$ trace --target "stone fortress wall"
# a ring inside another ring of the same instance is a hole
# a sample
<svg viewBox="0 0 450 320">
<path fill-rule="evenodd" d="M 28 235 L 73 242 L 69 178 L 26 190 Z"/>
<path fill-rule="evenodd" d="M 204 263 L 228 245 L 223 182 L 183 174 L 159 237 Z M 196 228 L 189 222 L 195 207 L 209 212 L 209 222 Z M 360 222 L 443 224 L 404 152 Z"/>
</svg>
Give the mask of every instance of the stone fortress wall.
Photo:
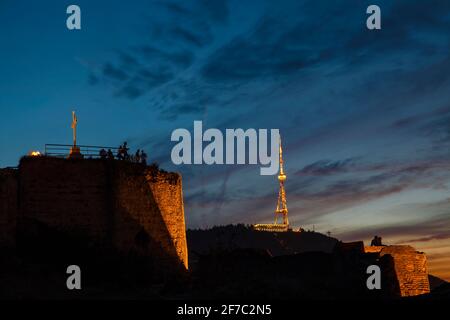
<svg viewBox="0 0 450 320">
<path fill-rule="evenodd" d="M 18 169 L 0 169 L 0 246 L 14 246 L 17 230 L 37 222 L 62 233 L 80 235 L 101 247 L 111 247 L 125 253 L 131 250 L 156 257 L 167 265 L 177 265 L 186 270 L 188 263 L 181 176 L 176 173 L 163 172 L 138 164 L 121 161 L 109 161 L 97 159 L 66 159 L 47 157 L 23 157 Z"/>
<path fill-rule="evenodd" d="M 384 268 L 385 277 L 392 279 L 396 282 L 392 290 L 398 295 L 403 297 L 408 296 L 413 296 L 430 293 L 430 288 L 428 276 L 427 261 L 425 253 L 417 251 L 412 246 L 402 245 L 392 245 L 388 246 L 365 246 L 365 252 L 375 254 L 377 255 L 382 266 L 382 271 Z"/>
<path fill-rule="evenodd" d="M 122 161 L 111 161 L 96 159 L 66 159 L 47 157 L 23 157 L 17 169 L 0 169 L 0 246 L 15 247 L 18 230 L 33 229 L 36 223 L 65 234 L 81 236 L 99 248 L 113 248 L 125 254 L 132 251 L 148 256 L 155 257 L 164 269 L 188 270 L 188 258 L 181 175 L 174 173 L 162 172 L 153 167 Z M 366 246 L 361 241 L 357 246 L 357 251 L 371 256 L 374 261 L 382 267 L 383 276 L 390 292 L 396 296 L 412 296 L 430 292 L 426 255 L 409 246 Z M 356 245 L 340 243 L 341 250 L 350 250 Z"/>
</svg>

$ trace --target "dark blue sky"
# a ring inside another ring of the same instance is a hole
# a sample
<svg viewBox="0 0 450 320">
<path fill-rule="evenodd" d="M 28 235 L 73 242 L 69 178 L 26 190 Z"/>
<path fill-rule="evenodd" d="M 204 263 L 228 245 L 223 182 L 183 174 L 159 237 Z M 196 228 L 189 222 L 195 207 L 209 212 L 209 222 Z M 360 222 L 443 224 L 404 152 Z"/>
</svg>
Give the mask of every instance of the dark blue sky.
<svg viewBox="0 0 450 320">
<path fill-rule="evenodd" d="M 378 233 L 389 243 L 409 243 L 426 251 L 433 262 L 432 271 L 450 279 L 450 151 L 450 1 L 205 1 L 40 1 L 32 2 L 4 0 L 0 2 L 0 111 L 0 166 L 15 166 L 20 157 L 31 150 L 42 150 L 45 143 L 71 143 L 71 110 L 78 113 L 78 144 L 117 145 L 126 139 L 134 149 L 142 148 L 165 169 L 183 172 L 187 224 L 191 227 L 205 227 L 217 224 L 270 222 L 276 202 L 277 178 L 259 176 L 259 166 L 173 166 L 170 161 L 170 134 L 176 127 L 192 130 L 193 120 L 202 120 L 205 127 L 232 128 L 279 128 L 283 138 L 286 160 L 288 204 L 291 224 L 333 234 L 345 240 L 368 239 Z M 66 27 L 66 7 L 71 4 L 80 5 L 82 14 L 82 31 L 69 31 Z M 370 31 L 365 28 L 368 4 L 380 5 L 382 13 L 382 30 Z"/>
</svg>

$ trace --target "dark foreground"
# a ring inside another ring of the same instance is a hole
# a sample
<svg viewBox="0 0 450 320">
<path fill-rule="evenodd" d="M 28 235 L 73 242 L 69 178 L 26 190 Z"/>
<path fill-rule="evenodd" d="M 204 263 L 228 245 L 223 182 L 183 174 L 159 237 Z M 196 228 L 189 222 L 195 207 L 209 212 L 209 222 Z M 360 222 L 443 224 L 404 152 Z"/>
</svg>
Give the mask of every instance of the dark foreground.
<svg viewBox="0 0 450 320">
<path fill-rule="evenodd" d="M 171 274 L 155 268 L 151 257 L 144 257 L 135 252 L 124 255 L 111 250 L 94 248 L 87 242 L 75 241 L 57 234 L 40 235 L 39 238 L 31 239 L 13 251 L 3 248 L 0 257 L 0 299 L 117 299 L 224 301 L 246 301 L 250 300 L 263 301 L 283 300 L 334 301 L 348 300 L 371 301 L 430 301 L 450 298 L 450 284 L 433 280 L 436 285 L 430 294 L 411 298 L 400 298 L 395 293 L 395 279 L 382 277 L 382 290 L 368 290 L 366 284 L 366 267 L 373 263 L 370 257 L 351 250 L 341 250 L 337 241 L 319 234 L 312 234 L 289 240 L 290 235 L 261 236 L 252 243 L 245 241 L 246 245 L 239 246 L 242 237 L 251 237 L 249 229 L 241 227 L 223 228 L 207 233 L 188 231 L 188 238 L 193 249 L 190 253 L 190 270 L 183 274 Z M 80 265 L 82 290 L 68 290 L 66 284 L 68 276 L 66 267 L 73 264 Z M 302 252 L 301 248 L 307 248 L 306 244 L 320 250 Z M 229 239 L 230 229 L 234 239 Z"/>
</svg>

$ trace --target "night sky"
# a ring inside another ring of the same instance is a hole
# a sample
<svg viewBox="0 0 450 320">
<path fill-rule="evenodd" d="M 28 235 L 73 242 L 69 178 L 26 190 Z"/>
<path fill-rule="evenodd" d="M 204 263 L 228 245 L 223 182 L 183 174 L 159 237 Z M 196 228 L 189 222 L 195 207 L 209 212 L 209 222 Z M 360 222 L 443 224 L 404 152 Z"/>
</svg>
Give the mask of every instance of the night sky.
<svg viewBox="0 0 450 320">
<path fill-rule="evenodd" d="M 430 273 L 450 281 L 450 1 L 299 1 L 206 1 L 35 1 L 1 0 L 0 5 L 0 151 L 0 167 L 16 166 L 20 157 L 31 150 L 43 150 L 45 143 L 72 143 L 71 111 L 76 110 L 78 117 L 78 144 L 116 146 L 126 140 L 132 149 L 145 148 L 150 162 L 157 161 L 165 170 L 176 170 L 183 174 L 186 219 L 188 227 L 194 228 L 233 223 L 267 223 L 272 221 L 279 187 L 275 176 L 259 176 L 259 165 L 173 165 L 170 159 L 172 131 L 178 128 L 193 130 L 193 120 L 202 120 L 204 128 L 279 128 L 283 141 L 287 178 L 286 187 L 290 221 L 293 226 L 327 233 L 344 241 L 364 240 L 367 245 L 374 235 L 380 235 L 387 244 L 409 244 L 428 253 Z M 370 31 L 366 28 L 366 9 L 372 3 L 381 7 L 382 30 Z M 66 27 L 66 7 L 76 3 L 81 9 L 82 30 L 69 31 Z"/>
</svg>

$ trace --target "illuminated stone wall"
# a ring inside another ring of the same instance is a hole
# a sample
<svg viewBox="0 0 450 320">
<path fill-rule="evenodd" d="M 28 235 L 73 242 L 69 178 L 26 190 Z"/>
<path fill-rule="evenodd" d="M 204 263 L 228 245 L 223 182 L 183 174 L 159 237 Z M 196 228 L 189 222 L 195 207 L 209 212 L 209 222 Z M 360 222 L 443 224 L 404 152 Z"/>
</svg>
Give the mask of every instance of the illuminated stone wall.
<svg viewBox="0 0 450 320">
<path fill-rule="evenodd" d="M 126 249 L 137 244 L 139 250 L 155 252 L 163 251 L 167 260 L 175 259 L 186 269 L 188 268 L 186 235 L 182 194 L 181 175 L 174 173 L 169 173 L 146 170 L 143 174 L 139 167 L 128 166 L 118 170 L 114 180 L 115 208 L 114 242 L 118 248 Z"/>
<path fill-rule="evenodd" d="M 183 199 L 181 175 L 170 173 L 160 174 L 155 176 L 150 174 L 146 176 L 159 209 L 162 214 L 162 217 L 170 235 L 173 245 L 176 249 L 176 254 L 187 270 L 188 266 L 188 253 L 186 236 Z"/>
<path fill-rule="evenodd" d="M 2 173 L 0 207 L 0 232 L 14 238 L 15 220 L 21 229 L 36 222 L 65 234 L 79 236 L 100 247 L 111 247 L 126 253 L 132 251 L 151 257 L 164 264 L 164 269 L 171 265 L 187 269 L 187 253 L 181 178 L 179 174 L 160 172 L 141 165 L 127 162 L 92 159 L 63 159 L 43 157 L 26 157 L 21 160 L 19 170 L 11 177 Z"/>
<path fill-rule="evenodd" d="M 401 296 L 412 296 L 429 293 L 430 289 L 428 277 L 427 262 L 426 256 L 423 252 L 419 252 L 410 246 L 385 246 L 380 252 L 380 256 L 389 255 L 393 257 L 394 261 L 394 267 L 399 285 Z"/>
<path fill-rule="evenodd" d="M 390 282 L 396 281 L 395 285 L 390 283 L 391 291 L 395 291 L 393 294 L 403 296 L 414 296 L 429 293 L 430 291 L 427 266 L 427 259 L 425 253 L 416 251 L 413 247 L 402 245 L 394 245 L 390 246 L 365 246 L 365 253 L 372 253 L 376 254 L 385 262 L 382 266 L 382 271 L 385 277 L 391 280 Z"/>
</svg>

